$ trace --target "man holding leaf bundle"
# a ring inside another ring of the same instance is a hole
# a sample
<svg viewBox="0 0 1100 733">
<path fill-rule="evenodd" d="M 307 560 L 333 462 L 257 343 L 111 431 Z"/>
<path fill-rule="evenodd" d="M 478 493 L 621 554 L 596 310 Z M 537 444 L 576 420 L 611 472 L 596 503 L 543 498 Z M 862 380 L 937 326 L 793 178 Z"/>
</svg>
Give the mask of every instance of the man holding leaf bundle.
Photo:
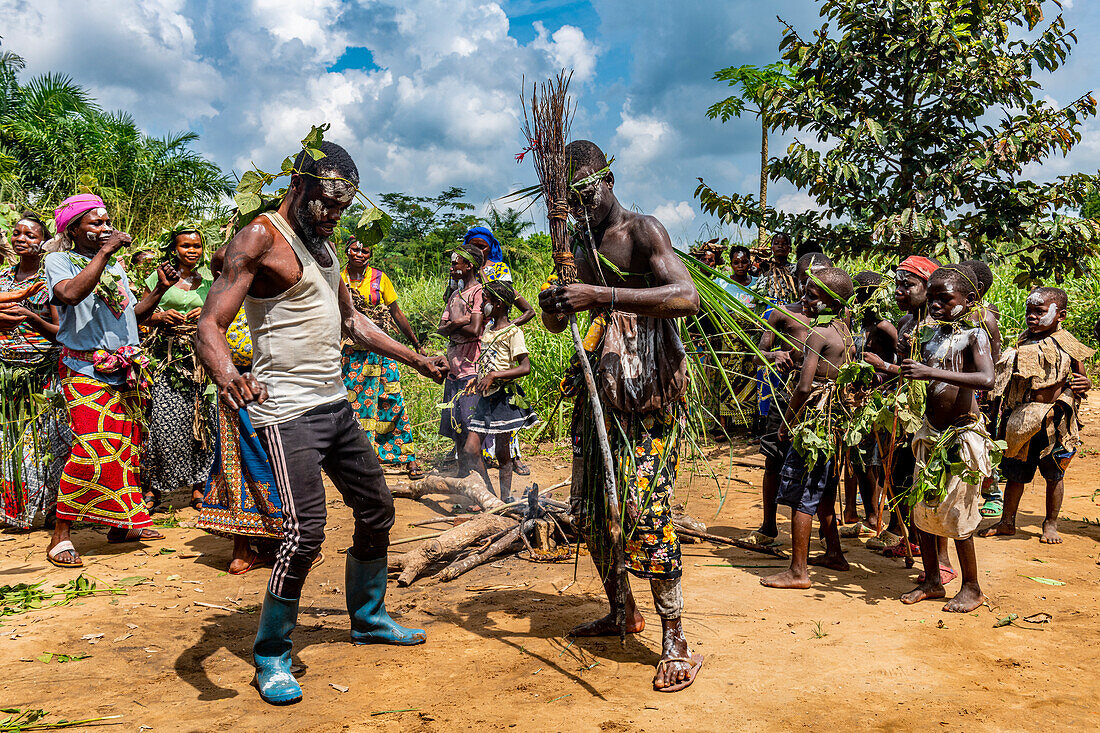
<svg viewBox="0 0 1100 733">
<path fill-rule="evenodd" d="M 673 320 L 698 313 L 700 299 L 688 272 L 677 255 L 663 226 L 655 218 L 626 210 L 612 191 L 615 181 L 603 152 L 590 141 L 574 141 L 564 148 L 570 173 L 569 212 L 577 223 L 574 245 L 579 283 L 549 287 L 540 294 L 543 324 L 553 333 L 565 330 L 570 314 L 593 310 L 594 320 L 584 341 L 590 358 L 599 362 L 599 399 L 605 414 L 624 515 L 622 519 L 626 570 L 651 581 L 655 605 L 663 625 L 663 652 L 652 684 L 659 691 L 673 692 L 690 686 L 702 663 L 702 655 L 691 653 L 682 629 L 681 548 L 673 525 L 671 499 L 677 471 L 679 437 L 683 419 L 686 357 Z M 576 636 L 618 636 L 617 613 L 625 613 L 626 632 L 639 633 L 646 625 L 614 563 L 603 478 L 605 473 L 594 424 L 594 412 L 575 368 L 562 387 L 578 396 L 573 423 L 574 448 L 572 504 L 613 608 L 610 615 L 572 630 Z"/>
<path fill-rule="evenodd" d="M 272 465 L 285 516 L 284 541 L 278 553 L 260 616 L 254 652 L 260 696 L 273 705 L 299 702 L 303 692 L 291 673 L 291 633 L 295 627 L 302 586 L 325 537 L 326 499 L 321 474 L 323 468 L 352 509 L 355 523 L 353 543 L 347 554 L 345 582 L 354 643 L 423 644 L 425 632 L 398 626 L 384 609 L 389 531 L 394 521 L 393 502 L 372 443 L 347 400 L 341 370 L 341 338 L 408 365 L 438 382 L 442 379 L 441 366 L 393 340 L 354 307 L 349 290 L 340 277 L 340 264 L 329 240 L 342 214 L 354 199 L 360 181 L 355 163 L 342 147 L 326 141 L 303 150 L 294 161 L 289 186 L 277 209 L 261 214 L 241 229 L 224 251 L 221 273 L 212 285 L 198 327 L 198 352 L 227 407 L 247 410 Z M 234 365 L 225 335 L 243 303 L 253 340 L 253 372 L 242 376 Z"/>
</svg>

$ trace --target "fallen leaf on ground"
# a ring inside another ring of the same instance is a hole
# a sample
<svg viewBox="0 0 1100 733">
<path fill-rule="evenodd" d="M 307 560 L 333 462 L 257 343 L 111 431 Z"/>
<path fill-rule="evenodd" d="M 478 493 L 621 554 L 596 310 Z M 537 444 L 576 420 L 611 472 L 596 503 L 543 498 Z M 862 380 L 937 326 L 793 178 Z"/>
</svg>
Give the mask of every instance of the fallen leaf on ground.
<svg viewBox="0 0 1100 733">
<path fill-rule="evenodd" d="M 113 643 L 117 643 L 125 640 L 132 637 L 134 635 L 131 633 L 127 633 L 114 639 L 113 638 Z"/>
<path fill-rule="evenodd" d="M 1033 614 L 1023 619 L 1026 622 L 1037 624 L 1051 623 L 1053 617 L 1049 614 L 1044 612 Z"/>
<path fill-rule="evenodd" d="M 1019 618 L 1017 614 L 1012 613 L 1007 616 L 1000 619 L 994 624 L 994 628 L 998 628 L 1006 626 L 1011 625 L 1011 623 Z"/>
<path fill-rule="evenodd" d="M 1035 576 L 1022 575 L 1019 577 L 1024 577 L 1043 584 L 1053 586 L 1065 586 L 1067 583 L 1043 577 Z"/>
</svg>

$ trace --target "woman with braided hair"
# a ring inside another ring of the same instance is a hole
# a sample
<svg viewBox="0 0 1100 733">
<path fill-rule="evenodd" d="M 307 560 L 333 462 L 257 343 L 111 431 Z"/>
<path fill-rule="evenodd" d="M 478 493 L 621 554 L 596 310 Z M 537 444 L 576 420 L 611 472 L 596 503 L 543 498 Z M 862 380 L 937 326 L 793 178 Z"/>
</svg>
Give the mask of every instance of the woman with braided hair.
<svg viewBox="0 0 1100 733">
<path fill-rule="evenodd" d="M 213 279 L 206 263 L 204 234 L 198 224 L 184 223 L 167 232 L 162 239 L 163 260 L 173 265 L 180 274 L 180 280 L 165 293 L 158 308 L 147 321 L 153 332 L 145 339 L 146 347 L 157 363 L 147 414 L 148 434 L 142 461 L 142 484 L 145 503 L 151 512 L 163 495 L 184 486 L 191 490 L 190 505 L 196 509 L 200 508 L 207 479 L 213 466 L 217 414 L 214 402 L 206 394 L 208 382 L 195 356 L 194 337 L 197 321 Z M 156 286 L 156 272 L 145 280 L 146 293 Z"/>
</svg>

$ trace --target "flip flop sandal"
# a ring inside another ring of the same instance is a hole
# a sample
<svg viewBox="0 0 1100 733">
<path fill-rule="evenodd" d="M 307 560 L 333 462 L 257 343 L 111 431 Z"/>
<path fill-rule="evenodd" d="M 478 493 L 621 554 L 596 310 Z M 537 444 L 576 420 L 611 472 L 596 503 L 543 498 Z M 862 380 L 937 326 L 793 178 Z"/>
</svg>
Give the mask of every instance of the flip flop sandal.
<svg viewBox="0 0 1100 733">
<path fill-rule="evenodd" d="M 128 530 L 122 535 L 117 534 L 112 535 L 113 530 L 108 532 L 107 540 L 109 544 L 118 544 L 134 542 L 144 542 L 157 541 L 166 539 L 164 535 L 153 529 L 146 528 L 144 529 L 132 529 Z M 134 533 L 137 533 L 135 537 Z"/>
<path fill-rule="evenodd" d="M 884 530 L 881 534 L 868 540 L 865 546 L 870 549 L 875 550 L 885 550 L 899 544 L 902 540 L 901 536 L 896 535 L 891 532 Z"/>
<path fill-rule="evenodd" d="M 980 513 L 983 518 L 998 518 L 1002 516 L 1003 512 L 1003 506 L 1002 502 L 992 500 L 988 500 L 980 507 Z"/>
<path fill-rule="evenodd" d="M 908 557 L 903 541 L 894 546 L 886 548 L 883 552 L 884 557 L 891 558 L 904 558 Z M 915 558 L 920 556 L 920 549 L 918 545 L 910 542 L 909 546 L 911 554 Z"/>
<path fill-rule="evenodd" d="M 957 577 L 958 573 L 953 568 L 940 564 L 941 584 L 945 586 Z M 924 583 L 926 579 L 926 573 L 922 570 L 919 574 L 916 582 L 920 584 Z"/>
<path fill-rule="evenodd" d="M 653 682 L 654 690 L 661 692 L 670 693 L 682 690 L 690 686 L 693 682 L 701 667 L 704 658 L 702 654 L 692 654 L 691 658 L 677 658 L 663 659 L 658 662 L 657 667 L 658 675 L 662 667 L 673 662 L 680 662 L 690 664 L 689 677 L 685 681 L 668 687 L 660 688 L 656 686 L 656 675 Z"/>
<path fill-rule="evenodd" d="M 262 559 L 260 555 L 257 553 L 244 569 L 238 571 L 228 570 L 228 574 L 236 576 L 243 575 L 246 573 L 263 565 Z"/>
<path fill-rule="evenodd" d="M 874 536 L 874 530 L 866 525 L 862 521 L 858 521 L 852 524 L 840 527 L 839 532 L 839 536 L 843 538 L 857 538 Z"/>
<path fill-rule="evenodd" d="M 777 537 L 768 536 L 757 529 L 741 541 L 761 547 L 777 547 L 783 544 Z"/>
<path fill-rule="evenodd" d="M 530 468 L 523 462 L 517 459 L 513 463 L 513 471 L 516 475 L 525 476 L 529 476 L 531 472 Z"/>
<path fill-rule="evenodd" d="M 409 467 L 407 470 L 407 478 L 414 481 L 422 479 L 426 476 L 424 472 L 415 462 L 410 462 Z"/>
<path fill-rule="evenodd" d="M 76 568 L 83 567 L 83 563 L 76 551 L 72 541 L 66 540 L 59 543 L 47 551 L 47 560 L 53 565 L 62 568 Z M 67 552 L 72 552 L 77 558 L 76 562 L 69 562 L 59 559 L 59 556 Z"/>
<path fill-rule="evenodd" d="M 159 505 L 160 503 L 160 498 L 158 494 L 154 492 L 150 492 L 143 495 L 143 500 L 147 513 L 152 514 Z"/>
</svg>

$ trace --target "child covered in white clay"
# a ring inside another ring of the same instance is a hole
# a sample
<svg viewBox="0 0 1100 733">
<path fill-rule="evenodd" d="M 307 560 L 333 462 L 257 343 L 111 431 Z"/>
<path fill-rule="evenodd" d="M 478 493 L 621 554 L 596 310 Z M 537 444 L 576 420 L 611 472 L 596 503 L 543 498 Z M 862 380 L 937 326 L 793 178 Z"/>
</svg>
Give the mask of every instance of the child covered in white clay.
<svg viewBox="0 0 1100 733">
<path fill-rule="evenodd" d="M 1002 521 L 980 533 L 984 537 L 1015 534 L 1017 510 L 1026 485 L 1032 481 L 1037 470 L 1047 482 L 1046 511 L 1040 543 L 1061 544 L 1057 529 L 1058 516 L 1063 499 L 1065 471 L 1080 442 L 1078 413 L 1081 399 L 1092 387 L 1084 372 L 1084 363 L 1094 352 L 1060 327 L 1067 315 L 1068 299 L 1063 289 L 1042 287 L 1031 291 L 1026 302 L 1026 329 L 1014 347 L 1006 350 L 997 365 L 994 395 L 1002 398 L 1002 411 L 998 434 L 1008 443 L 1000 469 L 1007 482 Z"/>
</svg>

